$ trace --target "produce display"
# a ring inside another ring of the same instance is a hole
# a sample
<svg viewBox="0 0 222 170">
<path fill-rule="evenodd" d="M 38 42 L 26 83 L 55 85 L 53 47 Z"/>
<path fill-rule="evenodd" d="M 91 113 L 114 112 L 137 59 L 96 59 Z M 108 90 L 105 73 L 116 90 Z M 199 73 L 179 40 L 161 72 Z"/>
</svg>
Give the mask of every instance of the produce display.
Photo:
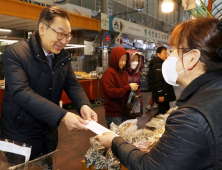
<svg viewBox="0 0 222 170">
<path fill-rule="evenodd" d="M 110 126 L 110 130 L 116 133 L 117 134 L 129 143 L 133 144 L 137 147 L 142 151 L 146 152 L 150 152 L 150 150 L 155 143 L 157 142 L 164 132 L 165 130 L 165 126 L 167 118 L 172 111 L 177 109 L 177 107 L 171 109 L 165 114 L 161 114 L 153 118 L 148 122 L 146 124 L 144 129 L 138 129 L 137 123 L 137 119 L 132 119 L 124 121 L 121 125 L 118 126 L 113 123 Z M 97 140 L 95 135 L 95 137 L 90 138 L 90 143 L 91 147 L 90 148 L 87 152 L 85 156 L 85 159 L 87 168 L 88 168 L 93 165 L 95 169 L 121 170 L 121 164 L 119 160 L 114 156 L 111 150 L 112 149 L 107 149 L 101 145 L 99 141 Z"/>
<path fill-rule="evenodd" d="M 97 71 L 93 71 L 89 73 L 85 73 L 81 75 L 81 78 L 85 78 L 96 79 L 98 76 L 96 72 Z"/>
</svg>

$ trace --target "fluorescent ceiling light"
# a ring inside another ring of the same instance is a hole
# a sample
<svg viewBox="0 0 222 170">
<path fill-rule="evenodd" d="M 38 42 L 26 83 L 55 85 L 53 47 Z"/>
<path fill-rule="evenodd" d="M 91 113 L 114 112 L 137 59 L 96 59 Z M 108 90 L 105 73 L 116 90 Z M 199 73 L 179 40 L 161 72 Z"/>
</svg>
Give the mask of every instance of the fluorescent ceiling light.
<svg viewBox="0 0 222 170">
<path fill-rule="evenodd" d="M 81 48 L 79 47 L 70 46 L 68 47 L 64 47 L 64 49 L 68 49 L 77 48 Z"/>
<path fill-rule="evenodd" d="M 11 32 L 11 30 L 9 29 L 0 29 L 0 31 L 5 32 Z"/>
<path fill-rule="evenodd" d="M 3 42 L 7 42 L 11 43 L 18 42 L 18 40 L 12 40 L 4 39 L 0 39 L 0 43 L 2 41 Z"/>
<path fill-rule="evenodd" d="M 146 47 L 146 44 L 143 44 L 143 48 L 145 51 Z"/>
<path fill-rule="evenodd" d="M 75 47 L 86 47 L 86 45 L 74 44 L 66 44 L 66 46 Z"/>
<path fill-rule="evenodd" d="M 82 48 L 87 46 L 86 45 L 74 44 L 66 44 L 66 47 L 64 49 L 78 48 Z"/>
<path fill-rule="evenodd" d="M 66 44 L 66 46 L 74 46 L 76 44 Z"/>
<path fill-rule="evenodd" d="M 172 12 L 174 7 L 174 4 L 172 0 L 163 0 L 162 7 L 162 12 L 167 13 Z"/>
</svg>

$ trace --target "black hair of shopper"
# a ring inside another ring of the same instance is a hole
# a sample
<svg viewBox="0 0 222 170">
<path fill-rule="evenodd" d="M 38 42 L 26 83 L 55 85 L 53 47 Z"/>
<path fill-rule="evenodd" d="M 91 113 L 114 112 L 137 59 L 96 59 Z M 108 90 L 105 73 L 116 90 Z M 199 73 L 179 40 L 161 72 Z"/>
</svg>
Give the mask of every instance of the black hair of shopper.
<svg viewBox="0 0 222 170">
<path fill-rule="evenodd" d="M 42 22 L 42 21 L 46 23 L 50 26 L 54 21 L 55 16 L 56 17 L 60 17 L 68 20 L 69 21 L 70 21 L 70 17 L 68 12 L 62 8 L 58 6 L 48 6 L 50 7 L 46 7 L 45 10 L 44 8 L 40 15 L 38 23 Z"/>
<path fill-rule="evenodd" d="M 166 47 L 162 46 L 161 46 L 157 48 L 156 53 L 161 53 L 163 51 L 161 50 L 166 50 Z"/>
</svg>

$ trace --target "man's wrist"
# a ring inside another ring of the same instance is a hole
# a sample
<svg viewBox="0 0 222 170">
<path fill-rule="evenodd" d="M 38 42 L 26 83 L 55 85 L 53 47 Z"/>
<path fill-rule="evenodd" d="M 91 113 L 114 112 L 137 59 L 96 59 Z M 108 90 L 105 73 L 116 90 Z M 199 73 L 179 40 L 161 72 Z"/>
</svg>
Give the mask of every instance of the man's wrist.
<svg viewBox="0 0 222 170">
<path fill-rule="evenodd" d="M 68 112 L 67 111 L 61 120 L 63 122 L 65 122 L 65 116 L 66 116 Z"/>
<path fill-rule="evenodd" d="M 91 108 L 91 106 L 87 104 L 82 105 L 80 108 L 80 112 L 83 106 L 87 106 Z"/>
<path fill-rule="evenodd" d="M 82 110 L 83 106 L 88 106 L 84 104 L 85 105 L 81 105 L 80 110 L 80 114 L 81 112 L 81 108 Z"/>
</svg>

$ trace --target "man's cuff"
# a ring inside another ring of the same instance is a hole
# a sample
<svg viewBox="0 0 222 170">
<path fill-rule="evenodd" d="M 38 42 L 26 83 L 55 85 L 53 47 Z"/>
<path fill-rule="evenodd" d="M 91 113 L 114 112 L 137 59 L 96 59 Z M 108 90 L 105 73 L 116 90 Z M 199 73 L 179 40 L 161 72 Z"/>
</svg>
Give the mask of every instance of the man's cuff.
<svg viewBox="0 0 222 170">
<path fill-rule="evenodd" d="M 64 108 L 62 112 L 59 116 L 59 120 L 56 124 L 56 128 L 57 127 L 61 124 L 60 123 L 67 113 L 68 111 L 67 112 Z"/>
<path fill-rule="evenodd" d="M 117 155 L 118 155 L 119 146 L 123 143 L 127 143 L 126 142 L 122 137 L 114 137 L 112 141 L 112 144 L 111 149 L 114 155 L 118 157 Z"/>
</svg>

